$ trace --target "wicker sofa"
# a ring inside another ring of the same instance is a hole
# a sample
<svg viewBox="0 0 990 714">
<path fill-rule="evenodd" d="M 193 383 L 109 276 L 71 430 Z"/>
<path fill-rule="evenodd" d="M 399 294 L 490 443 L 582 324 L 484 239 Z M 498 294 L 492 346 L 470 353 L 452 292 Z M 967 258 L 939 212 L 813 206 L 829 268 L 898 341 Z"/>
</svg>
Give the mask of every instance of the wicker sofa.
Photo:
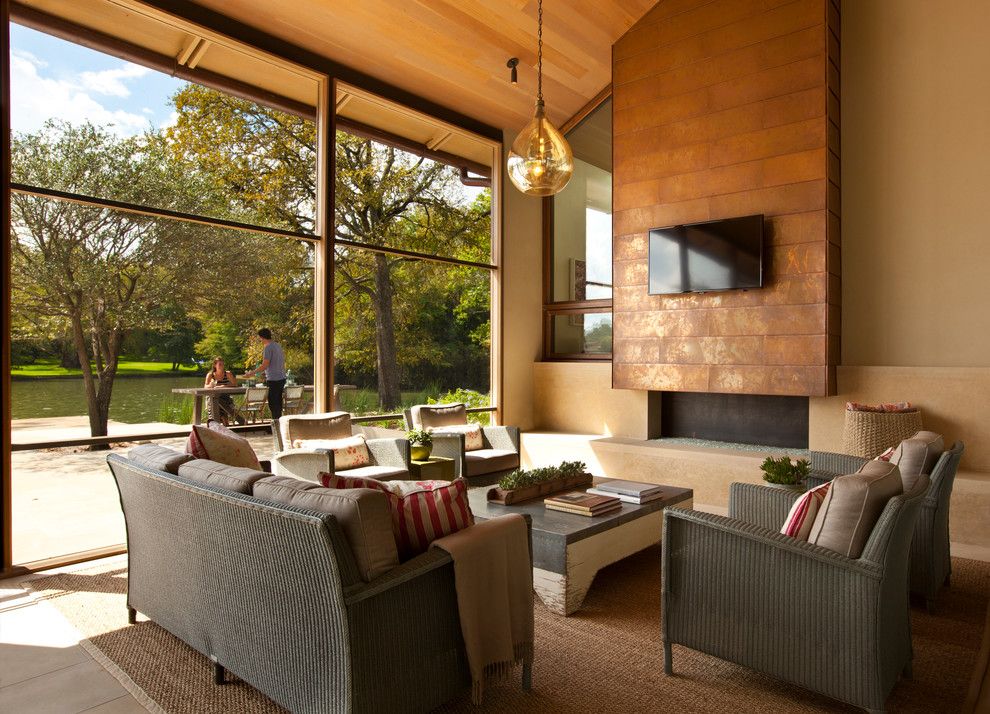
<svg viewBox="0 0 990 714">
<path fill-rule="evenodd" d="M 907 588 L 909 544 L 920 505 L 929 484 L 923 475 L 910 492 L 888 500 L 858 559 L 850 558 L 828 549 L 778 533 L 798 493 L 751 484 L 731 484 L 729 517 L 680 509 L 665 510 L 662 562 L 663 579 L 661 632 L 665 671 L 672 674 L 672 644 L 683 645 L 763 672 L 871 711 L 880 711 L 900 674 L 910 673 L 912 654 Z"/>
<path fill-rule="evenodd" d="M 459 621 L 452 560 L 445 552 L 435 548 L 365 582 L 339 520 L 332 515 L 269 502 L 208 483 L 229 485 L 222 470 L 206 484 L 112 454 L 107 460 L 118 486 L 126 523 L 129 558 L 127 603 L 132 623 L 137 610 L 211 660 L 218 684 L 228 670 L 293 712 L 410 712 L 430 710 L 470 689 L 470 679 Z M 236 479 L 265 477 L 239 470 Z M 213 461 L 187 463 L 209 469 Z"/>
</svg>

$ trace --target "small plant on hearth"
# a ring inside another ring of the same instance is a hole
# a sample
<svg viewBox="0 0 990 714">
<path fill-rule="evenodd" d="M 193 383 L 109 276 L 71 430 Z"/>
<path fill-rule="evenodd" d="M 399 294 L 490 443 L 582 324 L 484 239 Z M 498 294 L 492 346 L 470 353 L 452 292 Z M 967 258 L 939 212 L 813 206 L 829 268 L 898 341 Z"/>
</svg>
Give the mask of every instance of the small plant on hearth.
<svg viewBox="0 0 990 714">
<path fill-rule="evenodd" d="M 792 460 L 789 456 L 784 455 L 778 458 L 769 456 L 762 462 L 761 467 L 765 481 L 772 484 L 793 486 L 804 482 L 810 470 L 810 462 L 805 459 Z"/>
</svg>

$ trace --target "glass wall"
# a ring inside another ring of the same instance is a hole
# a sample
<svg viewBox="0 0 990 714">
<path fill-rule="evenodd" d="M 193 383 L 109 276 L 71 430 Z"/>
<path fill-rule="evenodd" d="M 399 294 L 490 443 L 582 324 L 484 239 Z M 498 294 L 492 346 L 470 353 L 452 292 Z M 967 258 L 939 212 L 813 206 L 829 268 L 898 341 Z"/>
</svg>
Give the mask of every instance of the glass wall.
<svg viewBox="0 0 990 714">
<path fill-rule="evenodd" d="M 371 140 L 338 132 L 336 199 L 337 237 L 349 242 L 335 246 L 335 375 L 341 408 L 359 415 L 395 414 L 412 405 L 434 401 L 462 401 L 473 407 L 490 406 L 491 374 L 491 190 L 463 185 L 456 169 Z"/>
<path fill-rule="evenodd" d="M 552 230 L 549 235 L 551 264 L 547 312 L 547 357 L 576 357 L 609 358 L 611 351 L 611 319 L 599 311 L 612 305 L 612 216 L 611 99 L 607 99 L 566 135 L 576 158 L 574 174 L 565 189 L 551 199 Z M 586 313 L 574 313 L 583 308 Z"/>
</svg>

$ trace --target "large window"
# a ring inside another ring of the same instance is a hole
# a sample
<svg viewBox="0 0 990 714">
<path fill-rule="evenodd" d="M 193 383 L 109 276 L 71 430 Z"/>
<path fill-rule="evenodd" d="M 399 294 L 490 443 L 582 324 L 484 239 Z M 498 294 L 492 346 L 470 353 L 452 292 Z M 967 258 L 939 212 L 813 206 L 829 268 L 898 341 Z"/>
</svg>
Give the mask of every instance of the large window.
<svg viewBox="0 0 990 714">
<path fill-rule="evenodd" d="M 474 408 L 491 407 L 491 284 L 494 267 L 491 256 L 491 190 L 487 187 L 466 185 L 455 168 L 370 139 L 338 131 L 337 146 L 335 285 L 335 374 L 341 407 L 358 415 L 393 415 L 417 403 L 461 401 Z"/>
<path fill-rule="evenodd" d="M 545 357 L 549 359 L 607 359 L 611 357 L 612 232 L 611 99 L 606 99 L 565 135 L 574 153 L 574 173 L 566 188 L 546 202 L 548 236 L 549 283 L 546 287 L 545 326 Z"/>
<path fill-rule="evenodd" d="M 316 122 L 216 90 L 183 81 L 28 28 L 12 24 L 11 255 L 11 387 L 13 563 L 30 563 L 122 544 L 125 538 L 118 497 L 105 462 L 106 451 L 189 429 L 194 398 L 177 390 L 201 387 L 215 357 L 223 359 L 228 370 L 239 376 L 261 360 L 257 329 L 268 326 L 285 349 L 288 367 L 299 381 L 312 385 L 314 373 L 316 175 Z M 270 449 L 270 435 L 249 434 L 264 457 Z"/>
</svg>

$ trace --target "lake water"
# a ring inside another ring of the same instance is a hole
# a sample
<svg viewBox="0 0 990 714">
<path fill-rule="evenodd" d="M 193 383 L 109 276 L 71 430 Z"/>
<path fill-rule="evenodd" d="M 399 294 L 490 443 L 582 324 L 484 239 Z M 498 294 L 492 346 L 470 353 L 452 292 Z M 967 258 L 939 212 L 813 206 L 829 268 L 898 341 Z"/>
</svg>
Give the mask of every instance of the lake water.
<svg viewBox="0 0 990 714">
<path fill-rule="evenodd" d="M 112 395 L 109 418 L 124 423 L 144 423 L 158 421 L 159 408 L 163 400 L 178 399 L 192 400 L 191 396 L 170 394 L 173 388 L 203 386 L 203 376 L 150 377 L 128 376 L 115 379 Z M 88 414 L 83 381 L 79 379 L 49 379 L 17 380 L 11 381 L 11 399 L 12 419 L 76 416 Z"/>
</svg>

